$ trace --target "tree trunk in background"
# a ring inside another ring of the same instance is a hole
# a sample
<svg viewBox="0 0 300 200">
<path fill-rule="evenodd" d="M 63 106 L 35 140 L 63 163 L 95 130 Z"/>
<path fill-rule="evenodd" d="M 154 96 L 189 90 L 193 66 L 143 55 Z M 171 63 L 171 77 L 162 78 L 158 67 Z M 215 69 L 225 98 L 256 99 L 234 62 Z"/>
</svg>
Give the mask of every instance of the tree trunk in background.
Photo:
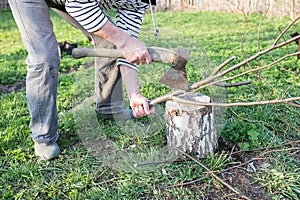
<svg viewBox="0 0 300 200">
<path fill-rule="evenodd" d="M 269 11 L 272 12 L 273 12 L 274 0 L 269 0 L 269 4 L 270 6 Z"/>
<path fill-rule="evenodd" d="M 8 0 L 0 0 L 0 8 L 3 9 L 9 9 L 9 7 Z"/>
<path fill-rule="evenodd" d="M 178 155 L 178 151 L 175 149 L 179 149 L 185 152 L 190 153 L 194 153 L 197 157 L 204 158 L 211 154 L 216 149 L 217 145 L 218 138 L 215 127 L 214 123 L 213 108 L 209 106 L 199 106 L 175 102 L 173 101 L 167 101 L 166 106 L 166 111 L 164 115 L 167 127 L 167 140 L 169 149 L 171 153 Z M 202 95 L 188 94 L 190 95 L 183 95 L 179 96 L 179 97 L 197 102 L 210 102 L 210 97 Z"/>
<path fill-rule="evenodd" d="M 185 5 L 184 7 L 185 3 L 185 0 L 180 0 L 180 9 L 183 10 L 185 9 Z"/>
<path fill-rule="evenodd" d="M 239 9 L 239 0 L 235 0 L 235 5 L 236 9 Z"/>
<path fill-rule="evenodd" d="M 257 0 L 250 0 L 250 10 L 257 11 Z"/>
<path fill-rule="evenodd" d="M 181 10 L 187 10 L 210 11 L 221 11 L 239 13 L 242 11 L 246 14 L 251 13 L 260 13 L 258 14 L 264 13 L 268 11 L 267 15 L 275 15 L 283 17 L 284 16 L 289 16 L 290 18 L 294 18 L 300 15 L 300 0 L 268 0 L 264 1 L 256 0 L 157 0 L 158 4 L 158 10 L 166 9 Z"/>
<path fill-rule="evenodd" d="M 291 6 L 290 17 L 292 21 L 295 17 L 295 0 L 291 0 Z"/>
</svg>

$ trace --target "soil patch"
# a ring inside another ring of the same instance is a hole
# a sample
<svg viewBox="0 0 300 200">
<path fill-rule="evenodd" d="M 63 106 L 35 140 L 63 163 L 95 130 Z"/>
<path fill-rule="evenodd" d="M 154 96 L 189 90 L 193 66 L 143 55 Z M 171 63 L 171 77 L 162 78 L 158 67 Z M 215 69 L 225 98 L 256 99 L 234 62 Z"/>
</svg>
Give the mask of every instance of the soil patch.
<svg viewBox="0 0 300 200">
<path fill-rule="evenodd" d="M 21 80 L 23 81 L 20 81 L 14 84 L 5 86 L 0 86 L 0 94 L 4 94 L 13 92 L 17 92 L 24 91 L 26 86 L 26 84 L 25 80 Z"/>
<path fill-rule="evenodd" d="M 26 82 L 27 81 L 23 80 L 16 83 L 9 85 L 0 86 L 0 95 L 14 92 L 18 92 L 25 91 L 26 86 Z M 73 72 L 78 71 L 78 69 L 82 66 L 74 66 L 74 67 L 70 69 L 65 73 L 63 74 L 68 74 Z M 94 62 L 91 62 L 83 64 L 83 67 L 86 69 L 90 67 L 94 66 Z"/>
</svg>

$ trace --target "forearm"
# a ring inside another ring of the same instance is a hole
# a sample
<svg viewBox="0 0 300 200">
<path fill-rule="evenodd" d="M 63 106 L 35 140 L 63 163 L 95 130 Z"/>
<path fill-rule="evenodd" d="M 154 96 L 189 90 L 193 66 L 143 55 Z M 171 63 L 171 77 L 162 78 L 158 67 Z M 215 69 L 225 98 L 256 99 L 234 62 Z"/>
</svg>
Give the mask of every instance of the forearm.
<svg viewBox="0 0 300 200">
<path fill-rule="evenodd" d="M 112 23 L 113 22 L 107 21 L 100 29 L 94 32 L 94 34 L 104 39 L 109 41 L 115 45 L 116 45 L 117 48 L 122 49 L 126 44 L 126 42 L 130 36 L 125 32 L 121 30 Z"/>
<path fill-rule="evenodd" d="M 122 76 L 123 81 L 125 85 L 126 89 L 129 99 L 130 99 L 135 95 L 140 94 L 139 81 L 138 77 L 138 73 L 137 70 L 124 66 L 123 67 L 121 64 L 120 69 Z"/>
<path fill-rule="evenodd" d="M 98 36 L 107 40 L 114 44 L 119 49 L 122 51 L 123 55 L 127 60 L 128 62 L 136 64 L 141 64 L 141 65 L 145 63 L 150 64 L 151 62 L 151 57 L 146 47 L 145 43 L 140 41 L 137 39 L 130 36 L 129 34 L 115 26 L 112 22 L 108 21 L 100 28 L 100 29 L 94 32 L 93 33 Z"/>
<path fill-rule="evenodd" d="M 154 114 L 154 106 L 150 107 L 149 104 L 149 100 L 140 93 L 138 75 L 137 71 L 135 69 L 129 68 L 125 66 L 120 66 L 120 72 L 121 70 L 123 80 L 125 84 L 128 96 L 130 100 L 130 105 L 133 111 L 134 116 L 138 118 L 143 117 L 149 114 Z"/>
</svg>

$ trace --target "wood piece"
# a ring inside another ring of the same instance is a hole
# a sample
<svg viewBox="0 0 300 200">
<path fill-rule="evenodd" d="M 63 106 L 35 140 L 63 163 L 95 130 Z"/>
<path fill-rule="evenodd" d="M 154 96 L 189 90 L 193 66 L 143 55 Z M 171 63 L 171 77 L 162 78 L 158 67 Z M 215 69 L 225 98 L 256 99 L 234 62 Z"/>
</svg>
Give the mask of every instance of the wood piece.
<svg viewBox="0 0 300 200">
<path fill-rule="evenodd" d="M 77 59 L 79 58 L 86 57 L 97 57 L 116 58 L 124 58 L 122 51 L 118 49 L 97 48 L 74 48 L 72 52 L 73 57 Z M 182 56 L 177 54 L 174 50 L 162 48 L 160 47 L 148 47 L 147 49 L 149 53 L 151 56 L 153 62 L 160 62 L 169 64 L 173 64 L 175 63 L 177 55 L 178 57 Z"/>
<path fill-rule="evenodd" d="M 204 158 L 210 154 L 216 149 L 217 145 L 218 138 L 215 127 L 214 123 L 213 108 L 210 106 L 202 106 L 186 104 L 169 100 L 166 103 L 166 111 L 164 117 L 166 122 L 167 130 L 167 140 L 170 151 L 176 155 L 179 155 L 175 149 L 179 149 L 185 152 L 194 153 L 197 157 Z M 196 94 L 183 94 L 178 97 L 199 102 L 203 102 L 210 103 L 210 97 L 204 95 Z"/>
</svg>

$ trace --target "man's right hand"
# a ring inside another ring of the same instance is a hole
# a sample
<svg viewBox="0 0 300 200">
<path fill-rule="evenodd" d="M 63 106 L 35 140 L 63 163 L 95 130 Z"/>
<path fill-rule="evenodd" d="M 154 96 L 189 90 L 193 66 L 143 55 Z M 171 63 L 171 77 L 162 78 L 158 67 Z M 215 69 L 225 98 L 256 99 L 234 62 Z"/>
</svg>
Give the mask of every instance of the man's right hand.
<svg viewBox="0 0 300 200">
<path fill-rule="evenodd" d="M 117 27 L 111 22 L 107 21 L 103 27 L 94 33 L 94 34 L 99 36 L 113 43 L 116 47 L 122 51 L 123 55 L 128 61 L 128 62 L 136 64 L 143 64 L 145 63 L 150 64 L 152 60 L 150 55 L 144 42 L 132 37 Z"/>
<path fill-rule="evenodd" d="M 137 64 L 138 65 L 142 65 L 146 62 L 148 64 L 150 64 L 152 60 L 150 55 L 144 42 L 142 42 L 135 38 L 133 38 L 129 36 L 127 39 L 126 45 L 120 48 L 122 50 L 123 54 L 127 61 L 128 61 L 131 63 Z"/>
</svg>

